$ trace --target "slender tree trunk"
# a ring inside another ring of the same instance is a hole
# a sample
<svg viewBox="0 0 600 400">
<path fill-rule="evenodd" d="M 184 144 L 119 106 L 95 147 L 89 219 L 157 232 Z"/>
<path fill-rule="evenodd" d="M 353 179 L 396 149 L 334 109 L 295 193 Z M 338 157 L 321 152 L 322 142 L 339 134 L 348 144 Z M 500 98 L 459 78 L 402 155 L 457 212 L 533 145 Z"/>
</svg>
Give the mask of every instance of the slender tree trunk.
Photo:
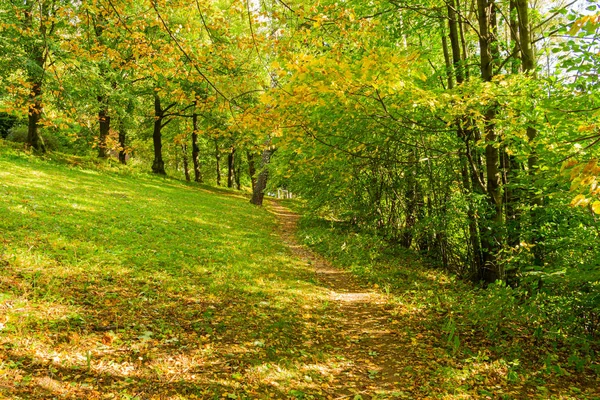
<svg viewBox="0 0 600 400">
<path fill-rule="evenodd" d="M 235 180 L 236 188 L 237 190 L 241 190 L 241 158 L 237 152 L 236 155 L 237 158 L 235 162 L 236 167 L 235 172 Z"/>
<path fill-rule="evenodd" d="M 492 59 L 492 75 L 495 75 L 495 71 L 494 68 L 498 69 L 500 64 L 500 45 L 498 39 L 497 7 L 495 1 L 497 0 L 488 0 L 489 20 L 489 39 L 488 41 L 491 53 Z"/>
<path fill-rule="evenodd" d="M 441 198 L 436 210 L 441 220 L 441 226 L 438 226 L 436 230 L 435 240 L 443 268 L 448 269 L 450 265 L 448 239 L 446 218 L 450 195 L 447 187 L 443 188 L 439 188 L 443 190 L 443 198 L 441 197 L 442 193 L 438 194 Z"/>
<path fill-rule="evenodd" d="M 436 244 L 436 234 L 437 232 L 433 229 L 427 229 L 421 236 L 419 239 L 419 249 L 428 253 L 430 255 Z M 433 216 L 433 204 L 430 196 L 425 199 L 421 199 L 418 205 L 417 210 L 417 219 L 424 219 L 428 216 Z"/>
<path fill-rule="evenodd" d="M 216 176 L 217 186 L 221 186 L 221 168 L 220 163 L 221 157 L 219 145 L 217 139 L 214 140 L 215 145 L 215 149 L 216 169 Z"/>
<path fill-rule="evenodd" d="M 507 244 L 512 247 L 516 247 L 521 242 L 520 233 L 520 217 L 518 211 L 518 203 L 519 197 L 513 183 L 516 179 L 519 166 L 514 155 L 510 154 L 508 150 L 508 144 L 505 144 L 502 148 L 501 158 L 502 156 L 503 183 L 507 236 Z M 517 0 L 510 0 L 509 5 L 509 18 L 510 42 L 512 50 L 512 58 L 510 62 L 511 73 L 518 75 L 520 54 L 518 17 Z"/>
<path fill-rule="evenodd" d="M 164 115 L 164 112 L 161 106 L 160 97 L 155 92 L 154 99 L 155 117 L 153 133 L 154 159 L 152 167 L 152 171 L 157 174 L 166 175 L 162 153 L 162 131 Z"/>
<path fill-rule="evenodd" d="M 519 35 L 522 63 L 522 68 L 524 72 L 534 72 L 535 66 L 535 61 L 531 41 L 529 20 L 528 5 L 527 0 L 516 0 L 516 2 L 518 17 Z"/>
<path fill-rule="evenodd" d="M 497 140 L 495 125 L 492 121 L 496 115 L 495 107 L 490 107 L 485 115 L 486 125 L 485 135 L 486 145 L 485 151 L 486 157 L 486 171 L 487 189 L 491 203 L 495 208 L 494 220 L 500 224 L 502 220 L 502 199 L 500 191 L 501 185 L 501 172 L 499 168 L 499 151 L 496 144 Z"/>
<path fill-rule="evenodd" d="M 405 201 L 406 205 L 405 214 L 405 221 L 400 243 L 405 248 L 410 248 L 413 240 L 414 232 L 413 234 L 414 227 L 417 222 L 417 217 L 419 210 L 418 203 L 420 200 L 421 193 L 418 180 L 417 181 L 418 168 L 416 162 L 418 156 L 415 149 L 413 150 L 409 158 L 411 165 L 405 179 L 406 183 Z"/>
<path fill-rule="evenodd" d="M 484 114 L 485 128 L 485 143 L 487 191 L 487 195 L 492 214 L 488 221 L 490 223 L 482 240 L 482 246 L 484 250 L 485 266 L 480 273 L 480 279 L 487 283 L 491 283 L 500 278 L 501 274 L 496 258 L 502 238 L 501 232 L 502 228 L 502 214 L 501 177 L 499 166 L 499 151 L 497 145 L 497 136 L 494 121 L 496 114 L 496 105 L 490 105 Z M 494 0 L 477 0 L 478 11 L 481 77 L 486 82 L 491 82 L 494 74 L 493 68 L 495 61 L 494 56 L 497 51 L 497 47 L 495 19 L 495 7 Z"/>
<path fill-rule="evenodd" d="M 494 6 L 494 0 L 477 0 L 479 29 L 480 64 L 481 76 L 485 82 L 490 82 L 493 77 L 493 65 L 492 48 L 491 44 L 493 40 L 492 33 L 493 32 L 490 28 L 490 18 L 491 10 Z"/>
<path fill-rule="evenodd" d="M 481 251 L 479 231 L 478 230 L 478 221 L 473 204 L 468 204 L 467 214 L 468 222 L 469 240 L 472 253 L 472 257 L 469 261 L 471 268 L 470 273 L 472 277 L 476 276 L 482 270 L 484 265 Z M 474 192 L 473 184 L 470 180 L 467 158 L 465 154 L 461 154 L 461 176 L 462 178 L 464 191 L 469 194 Z"/>
<path fill-rule="evenodd" d="M 511 72 L 516 75 L 519 71 L 519 59 L 521 59 L 521 56 L 519 40 L 519 28 L 518 15 L 517 0 L 510 0 L 509 5 L 510 18 L 509 19 L 510 39 L 512 47 L 513 56 L 511 62 Z"/>
<path fill-rule="evenodd" d="M 448 8 L 448 19 L 450 43 L 453 64 L 455 73 L 454 74 L 456 78 L 456 83 L 459 85 L 464 82 L 464 67 L 462 64 L 462 59 L 460 50 L 458 25 L 455 0 L 449 0 L 447 8 Z"/>
<path fill-rule="evenodd" d="M 126 130 L 125 125 L 122 120 L 119 120 L 119 159 L 120 163 L 125 165 L 127 161 L 126 144 L 127 131 Z"/>
<path fill-rule="evenodd" d="M 464 18 L 460 14 L 461 9 L 460 8 L 460 1 L 462 0 L 457 0 L 456 5 L 457 13 L 459 17 L 458 22 L 462 52 L 461 60 L 462 62 L 463 68 L 462 72 L 465 80 L 469 80 L 470 74 L 469 69 L 466 62 L 469 55 L 468 55 L 465 37 L 464 30 L 464 24 L 465 26 Z"/>
<path fill-rule="evenodd" d="M 178 151 L 178 147 L 176 144 L 174 147 L 173 155 L 174 155 L 175 169 L 178 173 L 179 169 L 179 162 Z"/>
<path fill-rule="evenodd" d="M 191 180 L 188 162 L 187 155 L 187 146 L 185 143 L 181 145 L 183 165 L 185 177 L 187 182 L 190 182 Z"/>
<path fill-rule="evenodd" d="M 522 70 L 526 73 L 535 73 L 535 61 L 531 42 L 528 12 L 528 4 L 527 0 L 517 0 L 517 5 L 519 24 L 519 33 L 522 62 Z M 530 172 L 533 172 L 537 164 L 537 154 L 533 148 L 528 159 L 528 165 Z M 527 129 L 527 137 L 531 145 L 533 143 L 537 135 L 537 131 L 534 127 L 528 126 Z"/>
<path fill-rule="evenodd" d="M 108 158 L 107 143 L 107 138 L 109 134 L 110 130 L 110 126 L 111 118 L 108 112 L 108 106 L 106 97 L 102 96 L 98 96 L 98 100 L 100 107 L 98 112 L 99 128 L 100 136 L 99 134 L 98 149 L 98 158 Z"/>
<path fill-rule="evenodd" d="M 535 74 L 535 58 L 531 38 L 527 0 L 516 0 L 517 5 L 519 28 L 519 34 L 522 62 L 522 69 L 524 73 L 528 73 Z M 534 264 L 540 266 L 542 265 L 544 256 L 542 247 L 539 245 L 540 241 L 539 229 L 535 229 L 539 226 L 540 214 L 540 209 L 542 205 L 542 199 L 532 191 L 529 196 L 530 205 L 532 209 L 531 214 L 531 223 L 534 228 L 532 231 L 531 243 L 533 244 Z M 526 129 L 527 137 L 531 148 L 527 163 L 529 176 L 533 178 L 536 173 L 538 162 L 537 152 L 535 146 L 535 142 L 537 135 L 537 129 L 532 126 L 530 121 Z"/>
<path fill-rule="evenodd" d="M 31 64 L 27 68 L 27 78 L 29 83 L 31 83 L 31 90 L 29 96 L 27 145 L 39 152 L 45 153 L 47 149 L 39 131 L 39 122 L 41 119 L 43 111 L 42 95 L 43 81 L 47 53 L 45 46 L 36 42 L 27 47 L 27 52 L 31 59 Z M 24 3 L 32 8 L 24 10 L 23 27 L 27 30 L 35 30 L 33 17 L 34 9 L 34 3 Z M 41 21 L 39 31 L 41 37 L 45 40 L 47 32 L 46 25 Z M 48 17 L 48 9 L 46 4 L 41 4 L 40 17 L 44 18 Z"/>
<path fill-rule="evenodd" d="M 194 170 L 194 176 L 195 182 L 202 183 L 203 179 L 201 173 L 199 159 L 198 135 L 198 116 L 195 112 L 192 117 L 193 124 L 192 141 L 192 158 Z"/>
<path fill-rule="evenodd" d="M 509 143 L 502 145 L 501 160 L 501 165 L 503 181 L 502 182 L 504 194 L 505 212 L 507 235 L 507 244 L 512 247 L 516 247 L 521 241 L 520 217 L 518 209 L 519 196 L 513 182 L 516 181 L 519 168 L 519 164 L 514 156 L 508 150 Z M 516 0 L 509 0 L 509 23 L 508 25 L 512 55 L 510 63 L 510 69 L 512 74 L 519 74 L 519 62 L 521 56 L 517 2 Z M 507 276 L 507 280 L 511 278 Z"/>
<path fill-rule="evenodd" d="M 448 19 L 450 35 L 450 42 L 456 79 L 458 85 L 462 84 L 465 80 L 466 76 L 466 70 L 464 66 L 464 62 L 466 55 L 466 49 L 462 29 L 462 24 L 457 18 L 459 14 L 457 12 L 460 1 L 450 0 L 448 4 Z M 465 130 L 464 126 L 467 121 L 459 120 L 457 124 L 457 131 L 458 137 L 464 141 L 465 145 L 464 153 L 460 154 L 461 175 L 465 192 L 469 194 L 475 190 L 475 183 L 471 179 L 481 179 L 476 172 L 482 169 L 479 156 L 475 152 L 471 150 L 468 142 L 473 134 L 473 132 Z M 469 240 L 471 251 L 471 256 L 468 261 L 471 266 L 469 273 L 473 276 L 478 276 L 480 271 L 484 270 L 484 264 L 481 249 L 481 241 L 478 226 L 478 219 L 475 208 L 472 204 L 469 204 L 467 211 Z M 468 161 L 469 157 L 474 164 L 471 169 L 473 171 L 471 177 L 469 173 Z M 462 53 L 460 42 L 463 41 Z"/>
<path fill-rule="evenodd" d="M 256 184 L 256 174 L 255 161 L 255 157 L 253 153 L 249 151 L 247 153 L 248 167 L 248 171 L 250 176 L 252 188 L 253 192 L 254 191 Z"/>
<path fill-rule="evenodd" d="M 98 114 L 99 128 L 98 151 L 98 158 L 106 158 L 109 156 L 107 146 L 107 138 L 110 132 L 110 126 L 111 120 L 109 112 L 109 98 L 108 94 L 104 93 L 97 96 L 99 107 Z M 103 35 L 105 27 L 106 21 L 103 14 L 101 12 L 94 20 L 94 29 L 97 41 L 100 46 L 104 45 L 105 41 Z M 99 73 L 102 80 L 107 81 L 107 69 L 104 62 L 100 62 Z"/>
<path fill-rule="evenodd" d="M 410 248 L 412 243 L 414 234 L 413 232 L 414 226 L 416 223 L 417 219 L 415 214 L 417 209 L 416 204 L 416 198 L 417 194 L 414 187 L 408 191 L 407 190 L 406 196 L 407 206 L 405 211 L 406 213 L 405 222 L 401 236 L 400 241 L 401 246 L 405 248 Z"/>
<path fill-rule="evenodd" d="M 233 188 L 234 186 L 235 174 L 235 147 L 232 147 L 230 152 L 228 154 L 228 160 L 227 158 L 228 168 L 227 187 L 229 188 Z"/>
<path fill-rule="evenodd" d="M 39 132 L 39 123 L 43 110 L 43 106 L 41 101 L 42 89 L 42 84 L 41 83 L 34 83 L 30 95 L 30 103 L 28 115 L 28 127 L 27 144 L 37 151 L 44 153 L 47 151 L 44 141 Z"/>
<path fill-rule="evenodd" d="M 442 263 L 443 268 L 447 269 L 449 266 L 447 223 L 447 213 L 450 195 L 449 186 L 441 184 L 441 180 L 435 176 L 433 167 L 431 154 L 427 154 L 429 150 L 425 150 L 424 158 L 426 159 L 427 174 L 429 181 L 430 194 L 427 195 L 427 201 L 432 204 L 428 206 L 431 219 L 435 218 L 439 222 L 433 226 L 434 235 L 433 240 L 437 254 Z"/>
<path fill-rule="evenodd" d="M 469 162 L 470 170 L 470 182 L 473 192 L 479 195 L 487 195 L 485 183 L 483 163 L 479 153 L 470 143 L 476 144 L 482 140 L 478 129 L 470 129 L 461 131 L 465 134 L 465 154 Z M 469 231 L 477 233 L 476 245 L 474 245 L 474 252 L 479 257 L 475 259 L 475 264 L 478 268 L 472 276 L 474 280 L 481 281 L 483 272 L 486 268 L 487 253 L 485 250 L 488 243 L 488 238 L 486 235 L 489 230 L 489 223 L 486 219 L 485 215 L 482 216 L 481 210 L 471 209 L 469 214 L 473 217 L 472 222 L 475 226 Z"/>
<path fill-rule="evenodd" d="M 274 151 L 268 144 L 267 146 L 263 151 L 261 159 L 261 170 L 257 178 L 256 184 L 255 184 L 252 197 L 250 201 L 253 204 L 260 206 L 262 206 L 264 198 L 264 191 L 266 190 L 268 178 L 268 166 L 270 162 L 270 159 Z"/>
<path fill-rule="evenodd" d="M 442 47 L 444 56 L 446 71 L 447 85 L 448 89 L 454 89 L 453 71 L 453 67 L 451 62 L 449 53 L 447 37 L 443 29 L 442 30 Z"/>
</svg>

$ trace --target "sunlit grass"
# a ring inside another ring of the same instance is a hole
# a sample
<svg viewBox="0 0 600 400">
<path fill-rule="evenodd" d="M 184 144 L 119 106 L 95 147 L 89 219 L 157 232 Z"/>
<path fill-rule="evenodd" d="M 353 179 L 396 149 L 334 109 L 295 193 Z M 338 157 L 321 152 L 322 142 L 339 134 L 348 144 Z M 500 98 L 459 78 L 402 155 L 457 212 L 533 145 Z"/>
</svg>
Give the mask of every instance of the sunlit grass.
<svg viewBox="0 0 600 400">
<path fill-rule="evenodd" d="M 313 276 L 308 266 L 292 258 L 274 233 L 275 221 L 269 213 L 230 193 L 145 175 L 100 172 L 76 165 L 69 167 L 4 150 L 0 151 L 0 321 L 3 325 L 0 334 L 0 370 L 0 393 L 13 398 L 42 398 L 64 394 L 90 398 L 108 394 L 163 398 L 179 395 L 188 398 L 237 393 L 252 398 L 251 391 L 289 390 L 297 379 L 305 387 L 303 363 L 295 360 L 308 326 L 297 313 L 316 306 L 325 293 L 313 284 Z M 257 375 L 254 369 L 267 364 L 289 369 L 285 375 Z M 287 382 L 282 390 L 278 382 Z"/>
</svg>

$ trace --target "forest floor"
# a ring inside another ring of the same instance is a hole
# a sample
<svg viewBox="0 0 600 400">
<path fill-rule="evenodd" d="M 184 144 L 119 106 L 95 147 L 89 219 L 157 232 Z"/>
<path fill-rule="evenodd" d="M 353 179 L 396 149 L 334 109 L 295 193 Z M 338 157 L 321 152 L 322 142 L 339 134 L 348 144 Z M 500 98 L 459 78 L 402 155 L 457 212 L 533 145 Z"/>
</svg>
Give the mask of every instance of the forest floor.
<svg viewBox="0 0 600 400">
<path fill-rule="evenodd" d="M 393 270 L 408 289 L 394 292 L 340 270 L 303 245 L 297 231 L 298 216 L 275 201 L 256 209 L 241 193 L 167 179 L 73 157 L 45 160 L 0 146 L 0 398 L 15 399 L 407 399 L 523 399 L 598 399 L 597 376 L 564 366 L 555 371 L 527 361 L 531 353 L 552 352 L 560 355 L 561 349 L 537 348 L 525 337 L 519 353 L 499 355 L 491 350 L 496 344 L 480 336 L 461 337 L 459 352 L 449 339 L 448 316 L 454 311 L 445 299 L 451 288 L 449 278 L 409 266 L 420 262 L 415 258 L 399 259 Z M 420 306 L 417 298 L 431 302 Z"/>
</svg>

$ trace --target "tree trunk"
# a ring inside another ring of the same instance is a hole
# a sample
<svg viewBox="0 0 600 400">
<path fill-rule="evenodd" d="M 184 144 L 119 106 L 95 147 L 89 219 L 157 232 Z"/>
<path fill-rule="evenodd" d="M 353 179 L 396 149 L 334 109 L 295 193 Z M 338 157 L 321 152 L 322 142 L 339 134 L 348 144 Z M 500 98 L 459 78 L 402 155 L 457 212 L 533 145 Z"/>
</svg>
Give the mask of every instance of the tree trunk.
<svg viewBox="0 0 600 400">
<path fill-rule="evenodd" d="M 418 158 L 417 150 L 413 150 L 408 160 L 411 164 L 410 168 L 405 179 L 406 184 L 405 201 L 406 205 L 405 214 L 405 221 L 403 231 L 400 240 L 400 244 L 405 248 L 410 248 L 413 240 L 414 232 L 413 233 L 414 227 L 418 220 L 417 216 L 419 211 L 418 203 L 421 195 L 420 190 L 419 183 L 417 179 L 419 171 L 416 161 Z"/>
<path fill-rule="evenodd" d="M 215 149 L 216 169 L 216 178 L 217 186 L 221 186 L 221 170 L 220 161 L 221 157 L 219 145 L 217 139 L 214 140 L 215 144 Z"/>
<path fill-rule="evenodd" d="M 505 209 L 505 213 L 507 233 L 507 244 L 514 248 L 521 242 L 520 216 L 518 210 L 518 203 L 519 197 L 516 187 L 510 183 L 516 181 L 519 164 L 514 155 L 509 154 L 508 149 L 508 145 L 503 145 L 501 154 L 502 158 L 503 182 Z M 510 0 L 509 5 L 509 18 L 510 40 L 512 51 L 512 55 L 510 63 L 511 74 L 518 74 L 520 54 L 518 17 L 517 0 Z"/>
<path fill-rule="evenodd" d="M 462 55 L 461 50 L 460 41 L 464 41 L 462 26 L 457 19 L 457 6 L 459 3 L 454 0 L 450 0 L 448 4 L 448 19 L 450 35 L 450 42 L 457 85 L 464 83 L 466 73 L 464 63 L 466 48 L 463 42 Z M 473 192 L 477 182 L 470 181 L 473 179 L 479 179 L 476 171 L 481 171 L 481 164 L 479 161 L 479 157 L 475 152 L 471 150 L 468 142 L 473 132 L 467 132 L 464 127 L 465 121 L 459 120 L 457 124 L 457 135 L 464 141 L 465 145 L 464 153 L 460 154 L 461 175 L 465 192 L 469 194 Z M 469 272 L 472 276 L 478 276 L 479 272 L 483 270 L 484 266 L 481 249 L 477 214 L 473 204 L 469 204 L 467 210 L 469 241 L 471 252 L 468 262 L 471 267 Z M 469 174 L 468 160 L 470 158 L 474 164 L 472 167 L 472 175 Z"/>
<path fill-rule="evenodd" d="M 99 105 L 98 117 L 99 123 L 98 158 L 108 158 L 107 143 L 107 138 L 110 132 L 110 118 L 108 104 L 108 95 L 103 93 L 97 97 Z M 104 17 L 101 12 L 94 21 L 94 29 L 99 46 L 103 46 L 105 41 L 103 36 L 104 28 L 106 22 Z M 107 73 L 105 64 L 103 63 L 107 60 L 102 60 L 99 65 L 99 73 L 102 80 L 106 80 Z"/>
<path fill-rule="evenodd" d="M 27 145 L 39 152 L 45 153 L 47 149 L 39 131 L 39 124 L 43 111 L 42 95 L 43 79 L 47 54 L 45 44 L 39 44 L 37 41 L 26 47 L 26 51 L 30 59 L 27 68 L 27 76 L 28 82 L 32 85 L 29 97 L 28 118 L 28 126 Z M 30 8 L 24 10 L 23 26 L 26 31 L 30 30 L 35 31 L 33 13 L 39 10 L 34 11 L 35 3 L 26 3 Z M 42 19 L 48 18 L 48 4 L 41 4 L 39 12 Z M 46 39 L 47 29 L 45 22 L 40 21 L 39 33 L 41 38 Z"/>
<path fill-rule="evenodd" d="M 519 24 L 519 33 L 522 62 L 522 70 L 526 73 L 535 73 L 535 60 L 531 43 L 529 23 L 528 12 L 528 4 L 527 0 L 517 0 L 517 5 Z M 535 151 L 533 148 L 528 159 L 528 165 L 530 172 L 533 172 L 537 164 L 537 156 Z M 531 145 L 537 136 L 537 131 L 534 127 L 528 126 L 527 129 L 527 137 Z"/>
<path fill-rule="evenodd" d="M 199 161 L 199 148 L 197 143 L 198 139 L 198 116 L 195 112 L 192 117 L 193 124 L 192 141 L 192 158 L 194 170 L 194 178 L 195 182 L 202 183 L 203 179 L 201 173 Z"/>
<path fill-rule="evenodd" d="M 493 70 L 492 43 L 495 39 L 492 35 L 494 31 L 490 29 L 490 22 L 491 10 L 494 6 L 494 0 L 477 0 L 479 29 L 480 63 L 481 77 L 486 82 L 491 82 L 493 75 Z"/>
<path fill-rule="evenodd" d="M 274 151 L 268 145 L 263 151 L 261 159 L 261 170 L 257 178 L 256 184 L 255 184 L 252 197 L 250 203 L 260 206 L 262 206 L 264 198 L 264 191 L 266 190 L 268 178 L 268 164 L 270 163 L 270 159 Z"/>
<path fill-rule="evenodd" d="M 456 4 L 456 10 L 457 8 L 459 18 L 458 23 L 462 52 L 461 60 L 463 65 L 463 69 L 462 70 L 465 81 L 469 79 L 470 75 L 469 69 L 466 62 L 468 55 L 467 47 L 465 38 L 464 27 L 465 23 L 463 18 L 460 13 L 460 0 L 458 0 Z"/>
<path fill-rule="evenodd" d="M 98 149 L 98 158 L 108 158 L 107 143 L 107 138 L 109 134 L 110 130 L 110 123 L 111 119 L 108 113 L 108 107 L 106 98 L 102 96 L 98 96 L 98 101 L 100 105 L 100 108 L 98 112 L 99 128 L 100 136 L 99 134 Z"/>
<path fill-rule="evenodd" d="M 235 180 L 236 188 L 237 190 L 241 190 L 241 163 L 242 165 L 241 158 L 239 154 L 240 153 L 236 153 L 237 160 L 235 162 L 236 167 L 235 172 Z"/>
<path fill-rule="evenodd" d="M 30 103 L 28 115 L 28 127 L 27 144 L 34 149 L 42 153 L 46 153 L 46 146 L 39 132 L 39 123 L 43 110 L 42 101 L 41 103 L 42 84 L 41 83 L 34 83 L 32 89 L 30 96 Z"/>
<path fill-rule="evenodd" d="M 256 184 L 256 174 L 255 161 L 254 154 L 248 150 L 247 154 L 248 164 L 248 171 L 250 176 L 252 188 L 253 192 L 254 191 Z"/>
<path fill-rule="evenodd" d="M 442 28 L 442 47 L 444 56 L 446 71 L 447 85 L 448 89 L 454 89 L 453 70 L 452 64 L 450 58 L 448 47 L 448 43 L 446 35 Z"/>
<path fill-rule="evenodd" d="M 120 163 L 125 165 L 127 161 L 126 144 L 126 140 L 127 132 L 125 126 L 125 125 L 121 119 L 119 122 L 119 159 Z"/>
<path fill-rule="evenodd" d="M 182 151 L 183 166 L 184 170 L 185 177 L 187 182 L 190 182 L 191 180 L 187 156 L 187 146 L 185 143 L 181 145 Z"/>
<path fill-rule="evenodd" d="M 449 30 L 450 44 L 452 52 L 452 60 L 455 72 L 456 82 L 459 85 L 464 82 L 464 68 L 462 64 L 459 41 L 459 34 L 455 0 L 450 0 L 447 7 L 448 9 L 448 18 Z"/>
<path fill-rule="evenodd" d="M 163 110 L 161 106 L 160 97 L 155 92 L 154 99 L 155 117 L 153 133 L 154 157 L 152 168 L 152 172 L 158 174 L 162 175 L 166 175 L 162 153 L 162 132 L 164 114 Z"/>
<path fill-rule="evenodd" d="M 470 145 L 471 142 L 475 144 L 481 142 L 481 135 L 477 129 L 461 130 L 465 137 L 465 153 L 470 165 L 470 183 L 473 193 L 481 195 L 486 194 L 483 163 L 478 151 Z M 481 212 L 471 208 L 469 212 L 472 217 L 471 222 L 475 225 L 469 230 L 472 232 L 477 232 L 477 244 L 474 243 L 474 254 L 478 256 L 475 260 L 475 266 L 477 267 L 472 276 L 474 280 L 481 281 L 483 272 L 486 268 L 486 264 L 488 257 L 485 250 L 488 242 L 486 242 L 489 222 L 485 218 L 485 214 L 481 219 Z"/>
<path fill-rule="evenodd" d="M 519 34 L 522 62 L 522 69 L 524 73 L 530 73 L 535 74 L 535 59 L 531 39 L 527 0 L 517 0 L 517 6 L 519 26 Z M 535 140 L 537 136 L 537 129 L 529 123 L 526 130 L 528 141 L 531 148 L 527 163 L 528 167 L 529 176 L 533 178 L 537 169 L 538 161 L 537 152 L 535 146 Z M 540 213 L 540 208 L 542 205 L 542 199 L 533 192 L 529 193 L 531 209 L 531 224 L 535 227 L 539 227 Z M 533 229 L 532 236 L 530 240 L 533 245 L 534 260 L 534 264 L 538 266 L 542 265 L 544 256 L 542 248 L 539 244 L 540 240 L 539 230 Z"/>
<path fill-rule="evenodd" d="M 232 147 L 230 152 L 228 154 L 228 160 L 227 158 L 228 168 L 227 187 L 229 188 L 233 188 L 234 186 L 235 170 L 235 147 Z"/>
<path fill-rule="evenodd" d="M 494 68 L 498 69 L 500 65 L 500 44 L 498 40 L 497 7 L 494 0 L 488 0 L 489 20 L 489 39 L 488 41 L 491 53 L 492 59 L 492 76 L 495 75 Z"/>
<path fill-rule="evenodd" d="M 484 115 L 485 127 L 485 143 L 487 191 L 488 202 L 491 209 L 491 218 L 487 219 L 488 224 L 485 234 L 482 238 L 482 246 L 484 251 L 485 265 L 478 278 L 487 283 L 491 283 L 502 277 L 496 259 L 501 241 L 502 217 L 502 197 L 500 191 L 501 187 L 500 183 L 501 177 L 499 166 L 499 151 L 497 147 L 497 137 L 493 120 L 496 115 L 496 105 L 490 105 Z M 495 21 L 495 7 L 494 0 L 477 0 L 479 29 L 480 59 L 481 77 L 486 82 L 491 82 L 494 74 L 493 68 L 495 60 L 494 56 L 498 46 L 495 34 L 496 30 Z"/>
<path fill-rule="evenodd" d="M 511 73 L 516 74 L 519 72 L 520 47 L 519 41 L 519 28 L 518 15 L 517 0 L 510 0 L 509 5 L 509 9 L 510 15 L 509 19 L 510 39 L 512 47 L 513 56 L 511 62 Z"/>
<path fill-rule="evenodd" d="M 531 43 L 528 9 L 528 4 L 527 0 L 516 0 L 517 11 L 518 15 L 519 34 L 522 64 L 522 68 L 524 72 L 533 72 L 535 68 L 535 61 L 533 53 L 533 49 Z"/>
<path fill-rule="evenodd" d="M 480 243 L 480 238 L 478 228 L 478 220 L 475 211 L 474 205 L 470 202 L 468 205 L 467 213 L 469 236 L 469 240 L 472 253 L 469 262 L 471 269 L 469 272 L 472 278 L 473 277 L 477 276 L 484 266 Z M 473 193 L 474 188 L 469 176 L 468 167 L 468 163 L 466 155 L 462 153 L 461 158 L 461 175 L 463 183 L 463 187 L 466 193 Z"/>
</svg>

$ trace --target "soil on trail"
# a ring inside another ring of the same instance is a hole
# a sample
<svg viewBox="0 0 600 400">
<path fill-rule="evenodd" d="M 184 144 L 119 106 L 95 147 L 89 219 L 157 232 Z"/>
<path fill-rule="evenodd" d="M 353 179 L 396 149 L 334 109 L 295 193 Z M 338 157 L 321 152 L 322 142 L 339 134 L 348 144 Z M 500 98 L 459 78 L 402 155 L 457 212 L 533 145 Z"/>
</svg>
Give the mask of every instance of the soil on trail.
<svg viewBox="0 0 600 400">
<path fill-rule="evenodd" d="M 276 216 L 279 222 L 279 233 L 294 255 L 313 266 L 319 282 L 327 288 L 330 304 L 325 312 L 331 317 L 328 324 L 321 327 L 324 333 L 315 344 L 324 348 L 338 350 L 341 357 L 346 361 L 338 371 L 326 392 L 333 398 L 423 398 L 424 386 L 435 385 L 435 378 L 427 375 L 428 368 L 421 368 L 431 363 L 437 352 L 444 352 L 444 349 L 431 347 L 431 342 L 437 341 L 433 334 L 423 330 L 412 316 L 398 314 L 397 308 L 389 304 L 384 294 L 379 293 L 360 282 L 348 272 L 339 269 L 333 266 L 323 258 L 299 243 L 296 237 L 297 224 L 299 216 L 273 201 L 268 207 Z"/>
</svg>

